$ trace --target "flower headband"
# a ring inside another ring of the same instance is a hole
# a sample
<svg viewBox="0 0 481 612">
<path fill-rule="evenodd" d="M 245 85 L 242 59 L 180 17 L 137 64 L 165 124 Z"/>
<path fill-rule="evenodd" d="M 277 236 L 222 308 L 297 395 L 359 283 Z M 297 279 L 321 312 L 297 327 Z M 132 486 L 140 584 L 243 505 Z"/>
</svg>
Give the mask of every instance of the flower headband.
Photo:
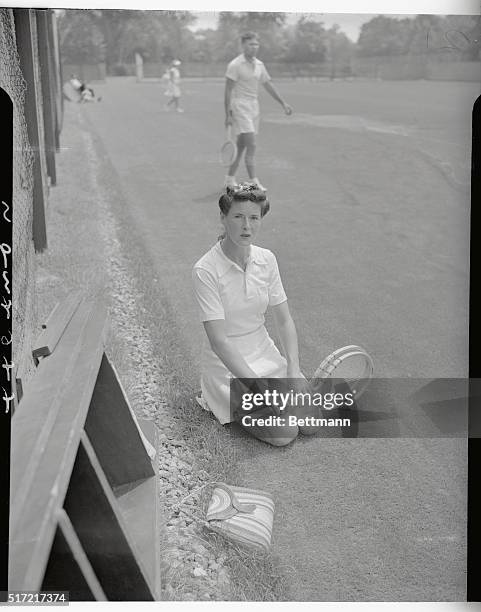
<svg viewBox="0 0 481 612">
<path fill-rule="evenodd" d="M 235 200 L 249 200 L 255 202 L 265 201 L 267 199 L 265 191 L 259 189 L 256 185 L 249 183 L 241 183 L 234 187 L 230 187 L 230 186 L 226 188 L 226 194 L 231 197 Z"/>
</svg>

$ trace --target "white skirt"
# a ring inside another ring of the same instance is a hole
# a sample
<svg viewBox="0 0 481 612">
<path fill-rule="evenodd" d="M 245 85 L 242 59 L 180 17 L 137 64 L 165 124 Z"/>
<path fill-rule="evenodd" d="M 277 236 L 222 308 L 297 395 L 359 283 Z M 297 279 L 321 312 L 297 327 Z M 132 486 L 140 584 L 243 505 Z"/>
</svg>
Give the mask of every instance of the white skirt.
<svg viewBox="0 0 481 612">
<path fill-rule="evenodd" d="M 287 361 L 280 353 L 263 324 L 257 331 L 241 336 L 230 336 L 229 339 L 239 351 L 249 365 L 259 378 L 285 378 L 287 374 Z M 209 346 L 207 341 L 204 345 L 202 355 L 202 365 L 201 386 L 203 399 L 221 424 L 231 422 L 230 405 L 230 381 L 233 376 Z"/>
</svg>

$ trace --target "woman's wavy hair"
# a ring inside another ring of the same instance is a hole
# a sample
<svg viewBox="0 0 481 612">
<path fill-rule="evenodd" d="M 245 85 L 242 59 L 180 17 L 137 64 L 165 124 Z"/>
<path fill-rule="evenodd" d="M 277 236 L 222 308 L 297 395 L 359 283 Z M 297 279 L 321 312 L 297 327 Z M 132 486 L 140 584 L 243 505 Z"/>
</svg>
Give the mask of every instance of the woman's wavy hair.
<svg viewBox="0 0 481 612">
<path fill-rule="evenodd" d="M 266 192 L 260 189 L 255 185 L 248 183 L 242 183 L 235 187 L 227 187 L 226 192 L 221 195 L 219 199 L 219 208 L 224 215 L 227 215 L 233 202 L 238 201 L 250 201 L 259 203 L 261 210 L 261 217 L 266 215 L 270 208 L 270 204 L 266 196 Z"/>
<path fill-rule="evenodd" d="M 219 199 L 219 207 L 221 212 L 225 215 L 227 215 L 231 207 L 233 202 L 240 201 L 250 201 L 259 203 L 260 207 L 261 218 L 265 216 L 270 209 L 270 204 L 265 191 L 250 183 L 241 183 L 235 187 L 226 187 L 226 192 L 221 195 Z M 225 237 L 225 233 L 222 233 L 218 238 L 219 241 Z"/>
</svg>

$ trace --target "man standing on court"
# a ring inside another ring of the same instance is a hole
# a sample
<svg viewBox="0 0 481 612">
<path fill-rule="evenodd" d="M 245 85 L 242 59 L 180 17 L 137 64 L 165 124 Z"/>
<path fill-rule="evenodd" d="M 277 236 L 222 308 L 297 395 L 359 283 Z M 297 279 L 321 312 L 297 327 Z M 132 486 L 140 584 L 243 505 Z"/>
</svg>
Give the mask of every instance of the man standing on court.
<svg viewBox="0 0 481 612">
<path fill-rule="evenodd" d="M 257 34 L 253 32 L 246 32 L 241 37 L 243 53 L 230 62 L 227 68 L 224 100 L 226 117 L 225 122 L 226 127 L 231 125 L 237 137 L 237 156 L 229 169 L 228 174 L 225 178 L 224 186 L 236 186 L 235 174 L 243 154 L 245 151 L 245 164 L 250 181 L 261 189 L 265 189 L 257 177 L 255 166 L 256 138 L 259 122 L 258 86 L 261 82 L 266 90 L 283 108 L 287 115 L 292 114 L 292 109 L 281 97 L 272 84 L 268 73 L 263 62 L 256 57 L 259 47 L 259 39 Z"/>
</svg>

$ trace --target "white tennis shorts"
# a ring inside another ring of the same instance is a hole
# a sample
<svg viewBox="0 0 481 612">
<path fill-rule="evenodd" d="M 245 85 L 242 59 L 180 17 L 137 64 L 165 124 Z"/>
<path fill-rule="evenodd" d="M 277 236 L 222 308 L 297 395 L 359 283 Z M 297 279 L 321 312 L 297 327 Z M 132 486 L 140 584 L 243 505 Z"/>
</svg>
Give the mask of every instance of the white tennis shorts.
<svg viewBox="0 0 481 612">
<path fill-rule="evenodd" d="M 259 105 L 256 97 L 251 99 L 234 99 L 231 103 L 231 108 L 233 120 L 233 130 L 235 134 L 246 133 L 258 133 L 259 125 Z"/>
</svg>

